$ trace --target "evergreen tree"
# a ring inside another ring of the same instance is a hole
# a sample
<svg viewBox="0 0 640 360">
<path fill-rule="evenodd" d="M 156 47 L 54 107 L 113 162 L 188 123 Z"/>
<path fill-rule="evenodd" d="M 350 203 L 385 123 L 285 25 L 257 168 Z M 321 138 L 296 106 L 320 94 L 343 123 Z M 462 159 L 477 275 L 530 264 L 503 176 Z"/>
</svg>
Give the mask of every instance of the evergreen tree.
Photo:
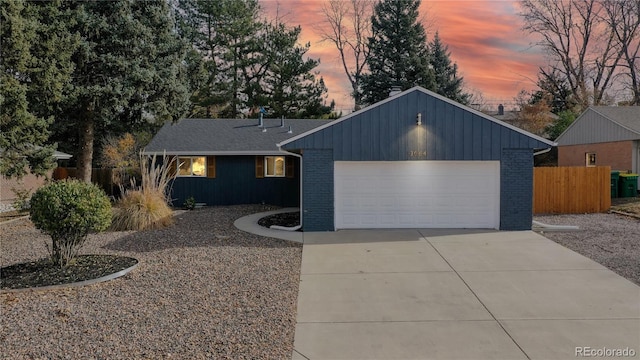
<svg viewBox="0 0 640 360">
<path fill-rule="evenodd" d="M 579 109 L 578 104 L 565 78 L 555 70 L 548 72 L 541 68 L 540 69 L 537 82 L 538 90 L 531 95 L 530 103 L 534 103 L 539 101 L 544 98 L 550 98 L 551 110 L 554 114 L 559 114 L 564 111 L 570 111 L 575 113 L 579 113 Z"/>
<path fill-rule="evenodd" d="M 66 13 L 60 9 L 61 1 L 35 2 L 28 2 L 20 0 L 1 0 L 0 38 L 2 42 L 0 49 L 0 174 L 9 177 L 20 177 L 26 174 L 26 170 L 38 175 L 43 175 L 54 165 L 52 155 L 55 146 L 48 143 L 49 130 L 55 103 L 61 100 L 64 89 L 68 84 L 70 73 L 73 69 L 69 61 L 71 54 L 77 43 L 77 37 L 65 30 Z"/>
<path fill-rule="evenodd" d="M 260 17 L 258 1 L 254 0 L 180 0 L 178 8 L 180 32 L 191 41 L 198 55 L 190 59 L 191 83 L 198 85 L 192 96 L 193 105 L 190 115 L 195 116 L 235 118 L 254 115 L 261 106 L 270 108 L 269 116 L 304 117 L 318 117 L 331 112 L 333 108 L 325 103 L 327 90 L 322 79 L 317 79 L 313 72 L 320 60 L 304 58 L 311 44 L 300 46 L 297 42 L 301 31 L 300 27 L 289 28 L 278 21 L 269 23 Z"/>
<path fill-rule="evenodd" d="M 573 122 L 577 116 L 573 112 L 566 110 L 559 112 L 557 119 L 545 129 L 549 139 L 554 140 L 558 138 Z"/>
<path fill-rule="evenodd" d="M 68 21 L 69 31 L 80 35 L 81 40 L 71 59 L 73 67 L 69 90 L 60 103 L 60 110 L 56 117 L 55 139 L 67 141 L 71 131 L 79 131 L 77 150 L 78 177 L 90 182 L 95 142 L 96 137 L 136 130 L 152 122 L 161 123 L 179 118 L 189 105 L 184 66 L 185 44 L 179 39 L 168 3 L 164 1 L 143 2 L 123 0 L 89 2 L 79 1 L 63 1 L 62 6 L 73 14 L 72 21 Z"/>
<path fill-rule="evenodd" d="M 299 26 L 291 29 L 280 23 L 268 25 L 267 38 L 263 50 L 268 56 L 268 63 L 267 72 L 261 85 L 261 99 L 262 105 L 267 105 L 270 109 L 269 115 L 273 117 L 307 118 L 320 117 L 331 112 L 334 108 L 325 105 L 327 89 L 322 78 L 317 79 L 313 71 L 319 64 L 319 60 L 304 58 L 305 53 L 310 49 L 310 42 L 301 47 L 297 43 L 301 30 Z"/>
<path fill-rule="evenodd" d="M 192 82 L 197 84 L 196 90 L 193 94 L 191 114 L 197 116 L 238 118 L 246 108 L 255 106 L 256 87 L 266 70 L 266 61 L 261 49 L 264 38 L 264 24 L 259 17 L 259 6 L 257 0 L 179 0 L 180 28 L 192 45 L 199 57 L 191 52 L 189 59 L 192 66 L 191 76 Z"/>
<path fill-rule="evenodd" d="M 458 76 L 457 71 L 457 64 L 451 62 L 448 46 L 441 41 L 437 31 L 432 41 L 429 45 L 431 56 L 431 63 L 435 76 L 435 92 L 457 102 L 464 104 L 468 104 L 470 95 L 463 92 L 462 86 L 463 84 L 463 78 Z"/>
<path fill-rule="evenodd" d="M 369 39 L 370 56 L 368 64 L 369 72 L 363 79 L 363 99 L 365 103 L 371 104 L 387 98 L 392 87 L 397 86 L 404 90 L 418 85 L 434 91 L 436 85 L 433 71 L 430 67 L 430 58 L 425 30 L 418 20 L 420 0 L 382 0 L 375 7 L 372 19 L 372 35 Z"/>
</svg>

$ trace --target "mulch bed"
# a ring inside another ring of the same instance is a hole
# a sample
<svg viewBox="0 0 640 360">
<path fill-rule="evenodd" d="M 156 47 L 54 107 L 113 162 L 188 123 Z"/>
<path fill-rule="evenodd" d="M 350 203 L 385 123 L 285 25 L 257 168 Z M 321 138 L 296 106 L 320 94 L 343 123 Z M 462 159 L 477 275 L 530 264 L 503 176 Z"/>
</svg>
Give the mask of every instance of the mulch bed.
<svg viewBox="0 0 640 360">
<path fill-rule="evenodd" d="M 281 213 L 272 215 L 262 218 L 258 220 L 258 225 L 269 228 L 272 225 L 276 225 L 286 227 L 294 227 L 300 225 L 300 212 L 290 212 L 288 213 Z"/>
<path fill-rule="evenodd" d="M 20 263 L 7 266 L 0 269 L 0 289 L 11 289 L 32 288 L 73 283 L 83 281 L 95 279 L 116 273 L 132 266 L 138 263 L 136 259 L 128 257 L 107 255 L 82 255 L 75 258 L 72 263 L 66 267 L 62 267 L 55 265 L 47 258 L 25 263 Z"/>
</svg>

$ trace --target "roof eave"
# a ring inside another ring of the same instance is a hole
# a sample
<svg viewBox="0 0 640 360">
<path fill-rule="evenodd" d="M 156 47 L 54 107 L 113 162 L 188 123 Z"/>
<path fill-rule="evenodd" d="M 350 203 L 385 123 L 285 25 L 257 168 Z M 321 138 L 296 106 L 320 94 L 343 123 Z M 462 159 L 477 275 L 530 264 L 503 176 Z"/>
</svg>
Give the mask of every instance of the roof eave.
<svg viewBox="0 0 640 360">
<path fill-rule="evenodd" d="M 270 155 L 281 155 L 280 151 L 276 149 L 272 150 L 262 150 L 254 151 L 250 150 L 246 151 L 200 151 L 198 150 L 180 151 L 160 150 L 156 151 L 146 151 L 148 150 L 143 151 L 143 155 L 151 156 L 156 155 L 156 156 L 160 155 L 179 156 L 234 156 L 242 155 L 246 156 L 257 155 L 261 156 Z"/>
<path fill-rule="evenodd" d="M 278 148 L 302 138 L 356 116 L 364 112 L 387 103 L 414 91 L 420 91 L 428 95 L 470 112 L 485 119 L 493 122 L 541 142 L 548 145 L 550 147 L 557 146 L 557 143 L 546 139 L 499 120 L 476 110 L 440 95 L 419 86 L 415 86 L 372 105 L 364 108 L 334 121 L 300 134 L 277 144 Z"/>
</svg>

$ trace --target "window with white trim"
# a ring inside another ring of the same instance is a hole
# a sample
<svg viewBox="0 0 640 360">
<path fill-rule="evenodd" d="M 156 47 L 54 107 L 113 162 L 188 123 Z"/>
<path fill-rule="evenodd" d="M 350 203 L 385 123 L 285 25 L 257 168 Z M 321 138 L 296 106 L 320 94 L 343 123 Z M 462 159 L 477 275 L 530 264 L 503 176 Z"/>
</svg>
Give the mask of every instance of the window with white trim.
<svg viewBox="0 0 640 360">
<path fill-rule="evenodd" d="M 591 167 L 596 166 L 596 153 L 586 153 L 586 165 L 587 167 Z"/>
<path fill-rule="evenodd" d="M 206 167 L 207 166 L 206 157 L 179 157 L 178 160 L 179 167 L 178 176 L 185 176 L 206 177 Z"/>
<path fill-rule="evenodd" d="M 265 177 L 285 177 L 285 156 L 264 156 L 265 167 L 264 165 L 265 173 Z"/>
</svg>

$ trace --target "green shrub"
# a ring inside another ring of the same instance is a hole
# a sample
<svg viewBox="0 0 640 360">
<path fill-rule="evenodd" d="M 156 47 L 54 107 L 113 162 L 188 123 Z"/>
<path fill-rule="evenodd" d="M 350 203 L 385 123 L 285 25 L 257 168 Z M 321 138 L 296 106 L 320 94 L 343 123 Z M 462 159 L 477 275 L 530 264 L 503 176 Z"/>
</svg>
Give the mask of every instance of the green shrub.
<svg viewBox="0 0 640 360">
<path fill-rule="evenodd" d="M 103 191 L 95 185 L 75 180 L 65 180 L 53 182 L 38 189 L 32 197 L 30 211 L 31 219 L 36 227 L 52 238 L 52 247 L 48 247 L 53 263 L 62 267 L 69 265 L 84 243 L 89 233 L 104 231 L 109 227 L 111 219 L 111 203 Z"/>
<path fill-rule="evenodd" d="M 194 197 L 192 196 L 188 198 L 187 198 L 183 204 L 183 207 L 187 210 L 194 210 L 196 206 L 196 202 Z"/>
</svg>

